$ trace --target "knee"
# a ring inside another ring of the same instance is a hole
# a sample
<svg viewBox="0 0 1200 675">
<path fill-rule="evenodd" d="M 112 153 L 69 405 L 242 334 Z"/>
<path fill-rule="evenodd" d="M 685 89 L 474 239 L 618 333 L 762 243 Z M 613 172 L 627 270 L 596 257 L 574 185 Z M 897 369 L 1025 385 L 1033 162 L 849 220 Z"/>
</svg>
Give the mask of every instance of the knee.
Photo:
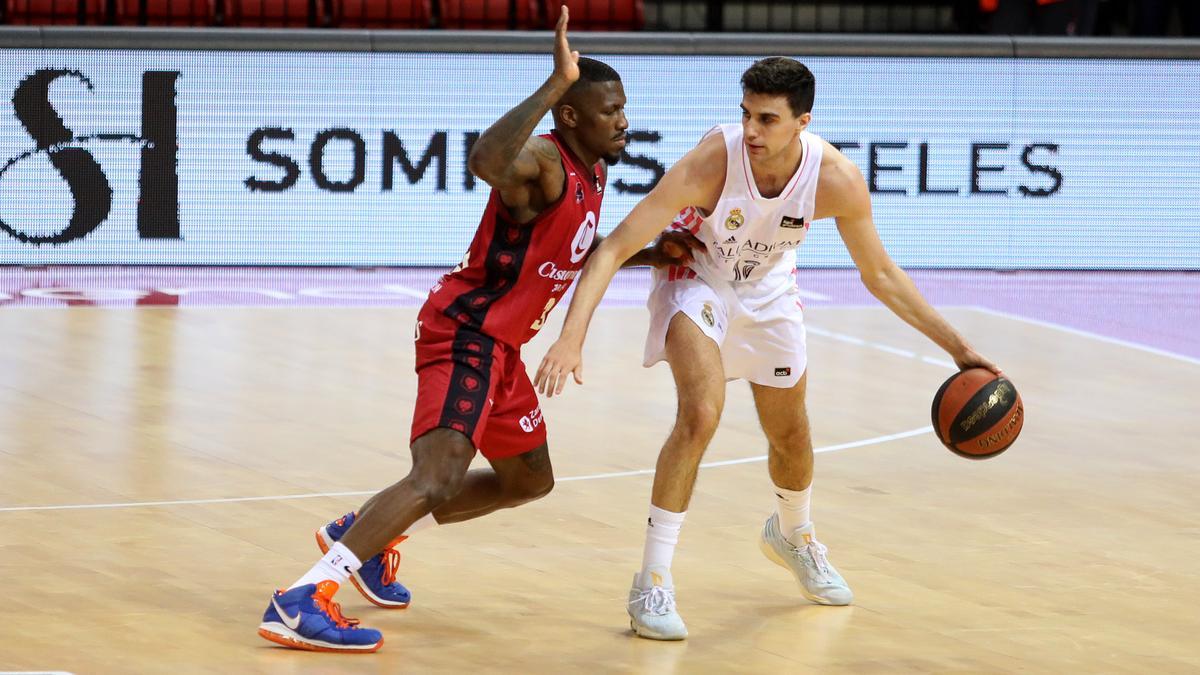
<svg viewBox="0 0 1200 675">
<path fill-rule="evenodd" d="M 437 467 L 430 471 L 422 472 L 416 486 L 416 491 L 426 507 L 431 510 L 448 501 L 458 494 L 463 486 L 466 471 L 455 471 L 448 467 Z"/>
<path fill-rule="evenodd" d="M 680 403 L 675 426 L 675 434 L 690 445 L 706 446 L 714 434 L 718 426 L 722 411 L 722 402 L 718 401 L 695 400 Z"/>
<path fill-rule="evenodd" d="M 771 446 L 790 456 L 796 456 L 811 455 L 812 449 L 811 437 L 807 425 L 790 425 L 784 428 L 775 430 L 767 437 Z"/>
<path fill-rule="evenodd" d="M 414 447 L 414 464 L 411 474 L 416 492 L 427 508 L 432 509 L 456 496 L 462 489 L 468 468 L 476 450 L 468 441 L 464 442 L 456 437 L 450 437 L 447 442 Z"/>
</svg>

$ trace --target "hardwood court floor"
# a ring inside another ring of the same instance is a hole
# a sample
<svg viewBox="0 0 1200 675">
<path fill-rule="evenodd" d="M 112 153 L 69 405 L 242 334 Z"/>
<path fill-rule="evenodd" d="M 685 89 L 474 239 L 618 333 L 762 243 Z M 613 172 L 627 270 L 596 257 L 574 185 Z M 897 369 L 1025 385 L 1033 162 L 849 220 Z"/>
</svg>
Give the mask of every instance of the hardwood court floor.
<svg viewBox="0 0 1200 675">
<path fill-rule="evenodd" d="M 346 613 L 384 631 L 387 642 L 376 655 L 309 654 L 279 649 L 254 634 L 272 589 L 290 583 L 318 557 L 311 531 L 406 472 L 408 427 L 414 392 L 411 309 L 310 308 L 32 309 L 0 312 L 0 557 L 6 612 L 0 636 L 0 670 L 66 670 L 78 673 L 711 672 L 828 673 L 932 672 L 1159 673 L 1200 672 L 1200 574 L 1198 365 L 973 310 L 945 310 L 948 317 L 1004 368 L 1023 394 L 1028 417 L 1021 440 L 1000 459 L 972 463 L 949 454 L 927 433 L 929 400 L 949 372 L 942 353 L 883 309 L 810 309 L 810 409 L 818 448 L 868 443 L 818 455 L 814 509 L 822 538 L 857 595 L 853 608 L 817 607 L 801 599 L 788 574 L 759 555 L 756 534 L 772 504 L 761 437 L 744 383 L 732 382 L 725 418 L 706 461 L 751 460 L 702 470 L 674 566 L 680 606 L 693 636 L 684 643 L 664 644 L 631 638 L 623 605 L 641 550 L 650 475 L 609 475 L 651 468 L 674 413 L 673 391 L 666 367 L 639 368 L 646 318 L 644 309 L 601 309 L 585 356 L 586 385 L 544 404 L 559 484 L 546 500 L 469 523 L 422 532 L 404 545 L 401 579 L 415 591 L 412 608 L 394 613 L 376 609 L 348 588 L 338 595 Z M 555 322 L 525 353 L 533 368 L 559 328 Z"/>
</svg>

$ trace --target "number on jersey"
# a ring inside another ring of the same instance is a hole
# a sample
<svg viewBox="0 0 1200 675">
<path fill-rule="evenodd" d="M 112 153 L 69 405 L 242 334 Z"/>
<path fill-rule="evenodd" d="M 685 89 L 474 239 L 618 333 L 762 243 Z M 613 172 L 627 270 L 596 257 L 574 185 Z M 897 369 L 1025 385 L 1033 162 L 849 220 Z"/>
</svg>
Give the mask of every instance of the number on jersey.
<svg viewBox="0 0 1200 675">
<path fill-rule="evenodd" d="M 551 297 L 545 306 L 543 311 L 538 319 L 531 325 L 531 329 L 537 331 L 541 329 L 544 325 L 549 313 L 553 308 L 557 302 L 557 298 Z"/>
</svg>

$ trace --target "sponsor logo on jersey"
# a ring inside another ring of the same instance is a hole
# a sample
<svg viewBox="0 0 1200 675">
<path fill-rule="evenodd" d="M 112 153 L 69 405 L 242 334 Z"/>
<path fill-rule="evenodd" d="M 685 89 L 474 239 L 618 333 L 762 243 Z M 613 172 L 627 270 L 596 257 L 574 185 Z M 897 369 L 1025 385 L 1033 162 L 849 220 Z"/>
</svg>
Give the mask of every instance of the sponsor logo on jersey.
<svg viewBox="0 0 1200 675">
<path fill-rule="evenodd" d="M 761 259 L 768 258 L 775 253 L 796 248 L 802 243 L 802 239 L 778 241 L 769 243 L 750 240 L 744 241 L 739 245 L 732 238 L 723 243 L 713 243 L 717 256 L 727 261 L 739 256 L 746 255 Z"/>
<path fill-rule="evenodd" d="M 774 375 L 778 377 L 786 377 L 791 375 L 791 367 L 776 367 L 774 373 Z"/>
<path fill-rule="evenodd" d="M 803 217 L 798 218 L 794 218 L 787 216 L 783 216 L 779 227 L 793 229 L 804 229 L 806 226 L 805 221 Z"/>
<path fill-rule="evenodd" d="M 741 227 L 744 223 L 745 219 L 740 208 L 735 208 L 731 210 L 729 215 L 725 221 L 724 225 L 727 230 L 735 230 Z"/>
<path fill-rule="evenodd" d="M 533 432 L 543 421 L 542 413 L 540 407 L 536 407 L 526 415 L 520 418 L 519 423 L 522 429 L 527 433 Z"/>
<path fill-rule="evenodd" d="M 739 249 L 739 253 L 743 253 L 747 252 L 763 256 L 767 255 L 773 252 L 776 247 L 776 243 L 759 242 L 748 239 Z"/>
<path fill-rule="evenodd" d="M 552 261 L 548 261 L 541 264 L 538 268 L 538 272 L 539 276 L 556 281 L 569 281 L 575 278 L 579 274 L 579 270 L 564 270 L 558 269 Z"/>
<path fill-rule="evenodd" d="M 590 250 L 596 235 L 597 226 L 595 213 L 588 211 L 584 219 L 579 226 L 572 242 L 572 249 L 570 255 L 570 259 L 571 263 L 578 263 L 585 257 Z"/>
</svg>

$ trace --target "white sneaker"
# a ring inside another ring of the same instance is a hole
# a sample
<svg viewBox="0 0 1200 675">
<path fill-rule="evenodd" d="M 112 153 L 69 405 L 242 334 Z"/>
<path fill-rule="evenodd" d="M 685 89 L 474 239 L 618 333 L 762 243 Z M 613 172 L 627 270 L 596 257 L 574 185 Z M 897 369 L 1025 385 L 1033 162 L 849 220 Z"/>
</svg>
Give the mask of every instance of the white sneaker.
<svg viewBox="0 0 1200 675">
<path fill-rule="evenodd" d="M 803 595 L 813 602 L 825 605 L 849 605 L 853 599 L 853 594 L 844 580 L 826 557 L 827 548 L 815 539 L 814 526 L 810 523 L 796 531 L 795 535 L 806 543 L 796 547 L 784 537 L 779 528 L 778 514 L 773 514 L 766 522 L 761 534 L 760 547 L 765 556 L 777 564 L 791 570 L 797 580 Z"/>
<path fill-rule="evenodd" d="M 687 638 L 687 629 L 676 609 L 673 583 L 669 570 L 660 566 L 653 566 L 634 576 L 627 606 L 631 628 L 640 637 L 658 640 L 681 640 Z"/>
</svg>

